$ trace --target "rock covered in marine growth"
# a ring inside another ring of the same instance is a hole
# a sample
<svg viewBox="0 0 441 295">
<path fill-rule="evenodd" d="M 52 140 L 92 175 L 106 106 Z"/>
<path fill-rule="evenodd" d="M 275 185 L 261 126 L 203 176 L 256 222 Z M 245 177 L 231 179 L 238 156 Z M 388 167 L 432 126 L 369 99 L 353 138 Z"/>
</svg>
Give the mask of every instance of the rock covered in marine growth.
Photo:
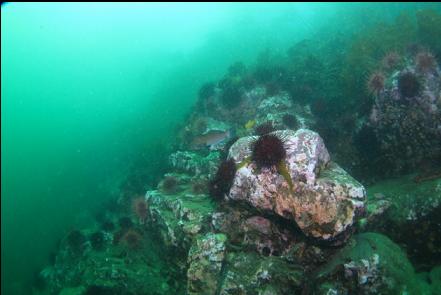
<svg viewBox="0 0 441 295">
<path fill-rule="evenodd" d="M 187 285 L 187 290 L 188 294 L 215 294 L 218 287 L 218 281 L 221 273 L 226 251 L 226 243 L 227 237 L 223 234 L 218 234 L 208 233 L 205 235 L 197 238 L 189 251 L 188 258 L 189 267 L 187 273 L 188 284 Z"/>
<path fill-rule="evenodd" d="M 394 72 L 387 76 L 385 86 L 378 94 L 369 118 L 369 124 L 373 129 L 379 142 L 382 153 L 383 159 L 388 160 L 388 166 L 392 167 L 396 172 L 411 170 L 417 167 L 422 160 L 427 159 L 433 163 L 435 158 L 439 160 L 441 141 L 441 71 L 435 60 L 430 68 L 422 70 L 417 58 L 403 68 Z"/>
<path fill-rule="evenodd" d="M 314 272 L 315 277 L 313 289 L 313 294 L 361 294 L 365 295 L 372 294 L 438 294 L 430 292 L 430 287 L 435 289 L 437 285 L 429 286 L 425 280 L 421 280 L 415 273 L 414 268 L 407 258 L 405 252 L 389 238 L 380 234 L 371 232 L 356 235 L 335 255 L 325 264 Z"/>
<path fill-rule="evenodd" d="M 425 268 L 436 265 L 441 265 L 441 222 L 441 178 L 429 179 L 415 183 L 414 175 L 408 175 L 389 180 L 385 180 L 377 183 L 369 188 L 368 193 L 367 221 L 365 225 L 366 230 L 382 233 L 386 235 L 405 249 L 410 260 L 418 268 Z"/>
<path fill-rule="evenodd" d="M 178 151 L 171 154 L 169 158 L 170 165 L 177 171 L 188 174 L 194 176 L 201 176 L 210 177 L 216 173 L 217 168 L 219 160 L 219 153 L 210 153 L 206 156 L 203 156 L 197 153 L 188 151 Z"/>
<path fill-rule="evenodd" d="M 302 289 L 302 280 L 305 276 L 303 269 L 298 265 L 288 262 L 280 257 L 273 256 L 263 257 L 252 251 L 250 252 L 231 252 L 226 255 L 222 280 L 220 281 L 218 294 L 222 295 L 245 294 L 300 294 Z"/>
<path fill-rule="evenodd" d="M 256 110 L 256 126 L 270 121 L 276 130 L 280 130 L 289 128 L 295 130 L 299 128 L 306 128 L 315 124 L 314 119 L 310 112 L 299 104 L 295 103 L 287 92 L 282 91 L 276 95 L 267 97 L 260 102 Z M 292 118 L 289 123 L 285 118 Z"/>
<path fill-rule="evenodd" d="M 148 204 L 150 222 L 159 236 L 159 239 L 166 248 L 176 252 L 177 249 L 185 249 L 189 248 L 195 236 L 205 231 L 215 207 L 207 195 L 196 195 L 185 191 L 175 195 L 167 195 L 166 197 L 158 190 L 146 192 L 146 201 Z"/>
<path fill-rule="evenodd" d="M 295 132 L 290 130 L 278 131 L 271 133 L 284 139 L 284 144 L 286 151 L 286 157 L 284 161 L 287 173 L 281 173 L 276 167 L 260 168 L 254 162 L 250 161 L 252 144 L 256 137 L 247 137 L 239 139 L 229 150 L 229 158 L 233 159 L 240 168 L 236 173 L 234 181 L 229 193 L 225 198 L 230 201 L 243 201 L 256 208 L 267 213 L 272 213 L 289 220 L 295 221 L 299 228 L 308 236 L 328 241 L 343 240 L 348 236 L 349 230 L 356 220 L 364 211 L 364 202 L 366 193 L 364 187 L 336 164 L 330 161 L 330 157 L 321 137 L 315 132 L 305 129 L 300 129 Z"/>
</svg>

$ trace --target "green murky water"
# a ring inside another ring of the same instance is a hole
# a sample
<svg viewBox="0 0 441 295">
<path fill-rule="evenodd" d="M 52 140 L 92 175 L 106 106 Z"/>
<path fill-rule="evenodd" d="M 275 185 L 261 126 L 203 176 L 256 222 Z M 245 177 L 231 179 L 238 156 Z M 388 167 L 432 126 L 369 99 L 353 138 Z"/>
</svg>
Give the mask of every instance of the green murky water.
<svg viewBox="0 0 441 295">
<path fill-rule="evenodd" d="M 246 65 L 257 81 L 269 89 L 288 90 L 294 102 L 304 106 L 309 105 L 318 122 L 316 126 L 336 162 L 367 186 L 387 178 L 411 174 L 432 181 L 437 172 L 432 166 L 439 151 L 434 150 L 435 158 L 423 159 L 407 167 L 387 170 L 380 163 L 388 163 L 366 133 L 359 133 L 371 110 L 374 98 L 366 89 L 366 81 L 384 55 L 391 51 L 404 52 L 412 43 L 428 48 L 439 62 L 441 54 L 440 4 L 436 3 L 344 4 L 251 4 L 55 4 L 26 4 L 6 3 L 1 6 L 1 184 L 1 244 L 2 294 L 32 294 L 36 276 L 44 266 L 52 263 L 61 239 L 72 229 L 87 227 L 94 222 L 105 204 L 121 197 L 123 191 L 138 194 L 155 187 L 169 169 L 168 155 L 180 148 L 180 133 L 187 123 L 197 101 L 199 90 L 204 83 L 221 80 L 227 74 L 229 66 L 239 61 Z M 398 187 L 400 182 L 389 181 L 383 186 Z M 282 68 L 275 76 L 269 72 L 277 67 Z M 433 12 L 418 16 L 418 12 L 428 9 Z M 418 186 L 409 175 L 406 182 Z M 262 70 L 253 72 L 256 65 Z"/>
</svg>

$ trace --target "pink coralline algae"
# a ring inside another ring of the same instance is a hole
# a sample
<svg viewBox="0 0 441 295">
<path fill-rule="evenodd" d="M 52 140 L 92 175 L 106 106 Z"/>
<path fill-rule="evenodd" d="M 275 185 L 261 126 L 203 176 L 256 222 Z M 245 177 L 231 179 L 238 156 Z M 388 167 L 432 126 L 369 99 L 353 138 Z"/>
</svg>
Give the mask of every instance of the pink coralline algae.
<svg viewBox="0 0 441 295">
<path fill-rule="evenodd" d="M 348 237 L 353 224 L 360 216 L 364 210 L 365 190 L 363 186 L 354 179 L 336 164 L 330 161 L 330 157 L 322 139 L 317 133 L 306 129 L 299 129 L 298 131 L 286 130 L 278 131 L 271 133 L 277 136 L 283 137 L 286 150 L 286 156 L 284 162 L 292 182 L 292 187 L 286 178 L 276 167 L 258 167 L 256 163 L 245 160 L 250 157 L 253 138 L 240 138 L 230 149 L 229 158 L 234 160 L 237 164 L 244 163 L 237 172 L 230 192 L 226 197 L 227 201 L 244 201 L 259 210 L 269 212 L 296 223 L 301 230 L 308 236 L 328 241 L 342 241 Z"/>
</svg>

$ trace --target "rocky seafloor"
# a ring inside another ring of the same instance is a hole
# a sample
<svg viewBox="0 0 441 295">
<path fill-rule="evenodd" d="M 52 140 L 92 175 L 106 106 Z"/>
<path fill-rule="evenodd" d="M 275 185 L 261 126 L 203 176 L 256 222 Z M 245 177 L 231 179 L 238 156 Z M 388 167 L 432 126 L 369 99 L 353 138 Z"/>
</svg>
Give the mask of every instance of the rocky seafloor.
<svg viewBox="0 0 441 295">
<path fill-rule="evenodd" d="M 393 178 L 377 181 L 365 186 L 337 163 L 315 127 L 317 117 L 308 105 L 297 104 L 286 91 L 271 91 L 270 86 L 250 81 L 243 71 L 233 69 L 220 83 L 203 87 L 198 105 L 180 132 L 177 148 L 169 157 L 170 170 L 154 190 L 149 190 L 143 195 L 117 201 L 116 210 L 107 210 L 100 221 L 90 227 L 70 232 L 62 241 L 53 263 L 40 273 L 36 294 L 285 294 L 441 294 L 441 179 L 438 171 L 431 168 L 423 174 L 398 174 Z M 435 153 L 441 139 L 441 72 L 438 65 L 431 69 L 419 68 L 416 60 L 409 59 L 382 77 L 369 118 L 358 123 L 376 136 L 387 161 L 395 164 L 390 171 L 397 171 L 404 167 L 418 167 L 418 160 L 428 153 Z M 335 153 L 337 158 L 344 158 L 344 153 Z M 278 154 L 273 149 L 282 147 Z"/>
</svg>

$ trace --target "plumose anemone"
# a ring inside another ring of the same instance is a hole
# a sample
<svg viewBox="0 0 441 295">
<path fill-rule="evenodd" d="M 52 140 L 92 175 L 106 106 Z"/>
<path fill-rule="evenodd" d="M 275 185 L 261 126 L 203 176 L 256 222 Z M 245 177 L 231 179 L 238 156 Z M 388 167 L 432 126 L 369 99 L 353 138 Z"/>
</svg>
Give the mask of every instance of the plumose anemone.
<svg viewBox="0 0 441 295">
<path fill-rule="evenodd" d="M 285 159 L 286 155 L 286 151 L 283 139 L 276 135 L 272 134 L 267 134 L 260 137 L 252 143 L 252 160 L 260 167 L 270 167 L 278 164 Z"/>
<path fill-rule="evenodd" d="M 413 97 L 419 94 L 421 87 L 420 81 L 419 81 L 417 76 L 411 72 L 406 72 L 402 74 L 401 74 L 398 79 L 398 88 L 401 95 L 408 98 Z"/>
<path fill-rule="evenodd" d="M 236 165 L 233 159 L 229 159 L 222 162 L 219 166 L 216 174 L 214 178 L 210 181 L 209 186 L 209 195 L 216 199 L 222 199 L 223 195 L 228 193 L 233 182 L 235 176 L 236 170 Z"/>
<path fill-rule="evenodd" d="M 385 79 L 386 81 L 384 74 L 381 72 L 375 72 L 371 74 L 368 80 L 367 87 L 370 93 L 377 95 L 379 94 L 379 92 L 383 90 L 385 85 Z"/>
</svg>

